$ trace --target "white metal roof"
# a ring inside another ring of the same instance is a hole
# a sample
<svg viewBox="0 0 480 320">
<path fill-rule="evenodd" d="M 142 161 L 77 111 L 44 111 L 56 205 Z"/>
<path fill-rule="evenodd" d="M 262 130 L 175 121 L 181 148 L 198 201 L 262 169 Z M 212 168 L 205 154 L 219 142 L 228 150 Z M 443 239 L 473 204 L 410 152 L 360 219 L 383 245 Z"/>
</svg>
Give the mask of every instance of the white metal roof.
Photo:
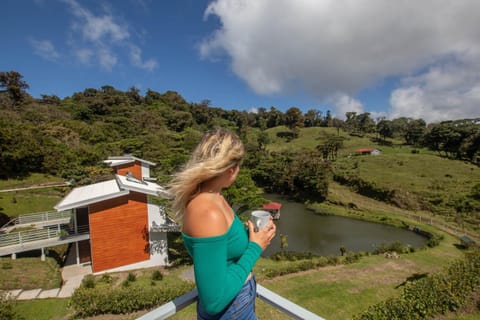
<svg viewBox="0 0 480 320">
<path fill-rule="evenodd" d="M 155 196 L 162 196 L 166 198 L 167 194 L 164 188 L 154 182 L 150 182 L 133 179 L 129 179 L 124 176 L 116 175 L 114 179 L 90 185 L 75 188 L 53 208 L 60 211 L 87 206 L 87 205 L 129 194 L 132 191 Z"/>
<path fill-rule="evenodd" d="M 147 164 L 151 166 L 155 166 L 157 164 L 152 162 L 135 157 L 130 155 L 125 155 L 127 156 L 111 156 L 106 160 L 104 160 L 104 163 L 108 163 L 111 167 L 114 167 L 120 165 L 131 163 L 135 161 L 138 161 Z"/>
<path fill-rule="evenodd" d="M 119 185 L 115 179 L 110 180 L 85 186 L 75 188 L 64 198 L 56 205 L 55 204 L 54 208 L 59 211 L 86 206 L 86 205 L 109 199 L 115 198 L 124 195 L 129 194 L 129 190 L 120 189 Z"/>
<path fill-rule="evenodd" d="M 161 186 L 153 182 L 146 181 L 142 181 L 135 179 L 129 179 L 128 177 L 120 175 L 115 175 L 120 188 L 128 190 L 156 196 L 160 195 L 165 190 Z M 141 181 L 137 183 L 136 181 Z"/>
</svg>

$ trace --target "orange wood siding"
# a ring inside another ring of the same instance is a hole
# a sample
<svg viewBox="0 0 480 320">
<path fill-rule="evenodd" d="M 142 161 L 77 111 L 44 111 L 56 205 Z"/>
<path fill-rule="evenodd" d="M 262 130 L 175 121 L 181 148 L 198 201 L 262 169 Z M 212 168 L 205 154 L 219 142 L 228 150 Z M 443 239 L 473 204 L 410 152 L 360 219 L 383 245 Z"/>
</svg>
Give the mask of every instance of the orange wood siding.
<svg viewBox="0 0 480 320">
<path fill-rule="evenodd" d="M 133 162 L 135 163 L 127 164 L 116 167 L 116 173 L 119 175 L 126 176 L 126 173 L 129 172 L 136 178 L 138 179 L 142 179 L 142 167 L 140 162 L 138 161 Z"/>
<path fill-rule="evenodd" d="M 142 261 L 149 260 L 148 222 L 147 195 L 133 192 L 128 195 L 104 201 L 90 206 L 90 235 L 92 262 L 92 266 L 93 272 L 97 272 Z"/>
</svg>

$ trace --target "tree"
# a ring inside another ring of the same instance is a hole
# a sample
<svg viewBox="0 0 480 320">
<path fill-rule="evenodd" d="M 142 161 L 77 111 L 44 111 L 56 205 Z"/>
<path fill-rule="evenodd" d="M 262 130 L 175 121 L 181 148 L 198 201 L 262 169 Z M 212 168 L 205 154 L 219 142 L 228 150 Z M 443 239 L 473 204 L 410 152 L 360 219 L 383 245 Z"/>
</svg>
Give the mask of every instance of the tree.
<svg viewBox="0 0 480 320">
<path fill-rule="evenodd" d="M 460 145 L 460 150 L 471 162 L 478 163 L 478 159 L 480 159 L 480 129 L 478 129 L 477 132 L 472 133 L 463 141 L 461 147 Z"/>
<path fill-rule="evenodd" d="M 25 90 L 29 88 L 28 83 L 22 80 L 23 76 L 19 73 L 15 71 L 10 71 L 8 72 L 0 72 L 0 88 L 4 88 L 3 92 L 8 92 L 13 101 L 16 102 L 22 101 L 26 93 Z"/>
<path fill-rule="evenodd" d="M 332 124 L 332 120 L 333 120 L 331 115 L 331 111 L 329 110 L 327 110 L 326 115 L 323 122 L 323 126 L 327 127 L 336 126 Z"/>
<path fill-rule="evenodd" d="M 407 144 L 411 145 L 415 145 L 419 144 L 420 141 L 424 134 L 426 127 L 426 123 L 423 119 L 419 119 L 413 120 L 414 119 L 409 119 L 407 123 L 405 132 L 404 137 Z"/>
<path fill-rule="evenodd" d="M 299 108 L 295 107 L 291 107 L 286 111 L 285 116 L 285 124 L 290 130 L 294 131 L 295 136 L 298 136 L 298 132 L 297 134 L 296 129 L 298 127 L 303 127 L 304 122 L 302 113 Z"/>
<path fill-rule="evenodd" d="M 337 134 L 339 137 L 340 133 L 340 128 L 343 128 L 345 124 L 344 121 L 341 120 L 337 118 L 332 118 L 330 122 L 332 127 L 335 127 L 337 130 Z"/>
<path fill-rule="evenodd" d="M 375 123 L 371 117 L 370 118 L 370 113 L 366 112 L 366 113 L 359 114 L 356 118 L 357 126 L 358 129 L 362 134 L 371 133 L 375 131 Z"/>
<path fill-rule="evenodd" d="M 281 125 L 284 123 L 282 113 L 274 107 L 272 106 L 268 112 L 267 113 L 267 124 L 266 122 L 267 128 L 270 128 Z"/>
<path fill-rule="evenodd" d="M 304 116 L 304 125 L 305 127 L 309 127 L 320 126 L 322 121 L 322 115 L 321 111 L 313 109 L 311 109 L 307 111 Z"/>
<path fill-rule="evenodd" d="M 317 150 L 321 152 L 323 159 L 328 160 L 326 159 L 330 158 L 334 161 L 337 157 L 339 148 L 340 149 L 344 147 L 343 146 L 344 138 L 339 136 L 335 136 L 331 135 L 333 136 L 328 136 L 328 137 L 324 144 L 319 145 L 317 146 Z"/>
<path fill-rule="evenodd" d="M 390 138 L 394 137 L 393 136 L 393 125 L 391 121 L 383 119 L 384 120 L 379 121 L 377 125 L 377 131 L 383 139 L 385 141 L 387 137 Z"/>
</svg>

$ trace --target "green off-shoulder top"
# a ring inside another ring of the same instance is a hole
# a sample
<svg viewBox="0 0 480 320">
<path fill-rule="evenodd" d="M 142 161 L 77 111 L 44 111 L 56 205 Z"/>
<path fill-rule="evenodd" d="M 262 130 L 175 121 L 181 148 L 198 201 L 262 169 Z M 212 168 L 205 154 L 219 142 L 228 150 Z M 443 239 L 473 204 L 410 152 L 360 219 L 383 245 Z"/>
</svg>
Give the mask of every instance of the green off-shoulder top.
<svg viewBox="0 0 480 320">
<path fill-rule="evenodd" d="M 226 233 L 218 236 L 198 238 L 189 236 L 182 233 L 185 247 L 193 259 L 194 265 L 195 279 L 199 297 L 199 301 L 207 313 L 213 315 L 222 311 L 237 295 L 262 252 L 261 248 L 257 243 L 249 241 L 248 232 L 241 221 L 235 213 L 233 222 Z"/>
</svg>

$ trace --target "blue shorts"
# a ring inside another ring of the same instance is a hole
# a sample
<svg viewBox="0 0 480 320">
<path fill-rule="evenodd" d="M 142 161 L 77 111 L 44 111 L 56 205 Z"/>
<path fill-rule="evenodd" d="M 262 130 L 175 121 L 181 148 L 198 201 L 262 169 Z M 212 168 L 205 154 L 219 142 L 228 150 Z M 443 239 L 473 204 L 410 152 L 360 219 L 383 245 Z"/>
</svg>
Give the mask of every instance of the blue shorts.
<svg viewBox="0 0 480 320">
<path fill-rule="evenodd" d="M 243 286 L 240 291 L 231 303 L 222 311 L 219 314 L 213 315 L 208 314 L 203 308 L 200 303 L 197 303 L 197 320 L 225 320 L 229 319 L 246 320 L 257 320 L 255 313 L 256 284 L 254 276 L 252 276 Z"/>
</svg>

